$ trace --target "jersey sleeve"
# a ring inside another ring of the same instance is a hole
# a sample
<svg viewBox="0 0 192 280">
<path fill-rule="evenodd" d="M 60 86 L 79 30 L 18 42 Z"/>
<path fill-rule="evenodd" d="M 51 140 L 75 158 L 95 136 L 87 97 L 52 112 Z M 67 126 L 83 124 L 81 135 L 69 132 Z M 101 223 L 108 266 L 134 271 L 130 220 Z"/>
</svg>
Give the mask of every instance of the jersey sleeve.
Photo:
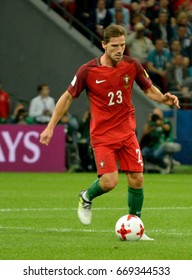
<svg viewBox="0 0 192 280">
<path fill-rule="evenodd" d="M 68 90 L 72 97 L 77 98 L 78 98 L 82 91 L 86 88 L 86 84 L 87 72 L 88 72 L 86 64 L 84 64 L 78 69 L 76 73 L 67 90 Z"/>
<path fill-rule="evenodd" d="M 136 60 L 134 60 L 134 64 L 136 68 L 136 75 L 135 80 L 136 82 L 142 90 L 146 90 L 152 86 L 152 82 L 147 72 L 140 63 Z"/>
</svg>

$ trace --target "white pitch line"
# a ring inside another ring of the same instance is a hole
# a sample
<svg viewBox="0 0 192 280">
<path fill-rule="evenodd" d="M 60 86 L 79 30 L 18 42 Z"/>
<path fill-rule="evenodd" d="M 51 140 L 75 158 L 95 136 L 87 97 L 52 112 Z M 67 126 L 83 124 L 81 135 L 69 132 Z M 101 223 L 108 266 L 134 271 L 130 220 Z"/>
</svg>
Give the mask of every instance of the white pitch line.
<svg viewBox="0 0 192 280">
<path fill-rule="evenodd" d="M 33 211 L 75 211 L 78 209 L 76 208 L 2 208 L 1 207 L 0 212 L 22 212 Z M 192 206 L 184 207 L 180 206 L 182 207 L 174 206 L 176 207 L 147 207 L 142 209 L 145 210 L 192 210 Z M 112 211 L 126 210 L 128 208 L 113 208 L 104 207 L 100 208 L 94 208 L 91 210 L 96 211 L 101 211 L 105 210 Z"/>
<path fill-rule="evenodd" d="M 21 232 L 22 231 L 28 232 L 43 233 L 55 232 L 56 233 L 68 233 L 72 232 L 87 233 L 111 233 L 115 231 L 111 229 L 100 230 L 92 229 L 66 228 L 50 228 L 40 229 L 29 227 L 20 227 L 4 226 L 0 225 L 0 232 L 2 232 L 8 230 L 13 230 Z M 182 233 L 175 229 L 167 230 L 158 229 L 154 230 L 148 230 L 147 233 L 153 233 L 166 235 L 185 236 L 192 236 L 192 234 L 189 230 L 189 232 L 183 231 Z"/>
<path fill-rule="evenodd" d="M 62 228 L 52 228 L 38 229 L 30 227 L 20 227 L 4 226 L 0 225 L 0 230 L 11 230 L 28 231 L 32 231 L 41 233 L 48 232 L 60 232 L 58 233 L 67 232 L 90 232 L 94 233 L 99 232 L 97 233 L 103 232 L 105 233 L 109 232 L 113 232 L 113 230 L 104 230 L 86 229 L 82 229 Z"/>
</svg>

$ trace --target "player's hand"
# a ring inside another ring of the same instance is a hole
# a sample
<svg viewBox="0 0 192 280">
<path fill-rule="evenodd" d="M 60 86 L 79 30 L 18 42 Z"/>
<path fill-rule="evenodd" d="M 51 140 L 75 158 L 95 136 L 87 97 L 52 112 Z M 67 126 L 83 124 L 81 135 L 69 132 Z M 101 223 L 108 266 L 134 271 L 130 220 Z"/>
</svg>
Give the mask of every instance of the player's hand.
<svg viewBox="0 0 192 280">
<path fill-rule="evenodd" d="M 178 97 L 177 96 L 172 94 L 169 92 L 168 92 L 164 94 L 164 98 L 163 103 L 169 105 L 174 106 L 179 109 L 180 108 L 179 101 Z"/>
<path fill-rule="evenodd" d="M 47 127 L 47 129 L 46 127 L 44 131 L 43 129 L 43 131 L 40 135 L 40 143 L 44 145 L 48 145 L 49 144 L 51 139 L 53 135 L 53 129 L 51 129 Z"/>
</svg>

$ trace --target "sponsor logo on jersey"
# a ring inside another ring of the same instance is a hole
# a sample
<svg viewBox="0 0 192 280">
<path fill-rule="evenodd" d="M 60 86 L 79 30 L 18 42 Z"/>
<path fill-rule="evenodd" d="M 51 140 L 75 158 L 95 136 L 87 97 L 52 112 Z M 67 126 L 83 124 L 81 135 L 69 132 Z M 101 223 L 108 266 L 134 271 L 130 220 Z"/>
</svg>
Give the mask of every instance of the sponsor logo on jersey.
<svg viewBox="0 0 192 280">
<path fill-rule="evenodd" d="M 96 83 L 97 84 L 99 84 L 105 82 L 107 80 L 98 80 L 97 78 Z"/>
</svg>

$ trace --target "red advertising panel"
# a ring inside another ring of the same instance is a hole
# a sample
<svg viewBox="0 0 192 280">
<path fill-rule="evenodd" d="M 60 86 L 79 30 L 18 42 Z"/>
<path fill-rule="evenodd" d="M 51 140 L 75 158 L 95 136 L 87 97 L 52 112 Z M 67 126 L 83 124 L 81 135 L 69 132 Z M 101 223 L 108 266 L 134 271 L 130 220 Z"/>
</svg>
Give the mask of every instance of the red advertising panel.
<svg viewBox="0 0 192 280">
<path fill-rule="evenodd" d="M 21 172 L 28 171 L 35 172 L 61 172 L 65 171 L 65 135 L 63 126 L 59 125 L 55 128 L 54 134 L 49 145 L 45 146 L 39 143 L 39 138 L 41 133 L 45 127 L 44 125 L 0 125 L 0 171 Z"/>
</svg>

